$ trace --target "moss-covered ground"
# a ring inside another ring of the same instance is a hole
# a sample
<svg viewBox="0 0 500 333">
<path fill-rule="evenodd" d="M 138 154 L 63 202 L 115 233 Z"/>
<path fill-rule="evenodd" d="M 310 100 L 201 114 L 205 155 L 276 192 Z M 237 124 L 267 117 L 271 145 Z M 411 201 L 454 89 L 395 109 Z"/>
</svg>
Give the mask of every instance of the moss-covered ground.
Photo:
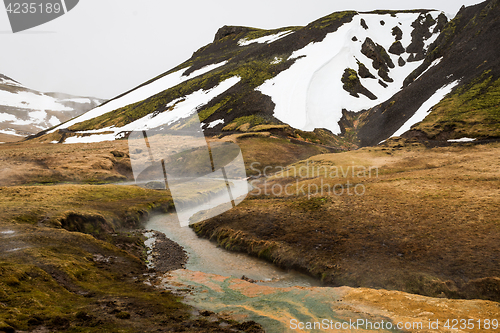
<svg viewBox="0 0 500 333">
<path fill-rule="evenodd" d="M 239 323 L 228 318 L 207 318 L 181 302 L 182 298 L 165 291 L 161 291 L 145 284 L 151 273 L 146 266 L 145 238 L 138 230 L 151 214 L 165 212 L 173 208 L 169 191 L 145 189 L 130 185 L 96 184 L 110 182 L 109 175 L 118 180 L 130 179 L 130 166 L 126 141 L 86 145 L 27 144 L 23 143 L 2 145 L 0 153 L 3 183 L 0 187 L 0 332 L 26 331 L 59 332 L 151 332 L 166 331 L 223 332 L 238 331 L 261 332 L 260 326 L 252 323 Z"/>
<path fill-rule="evenodd" d="M 463 137 L 476 138 L 500 138 L 500 79 L 494 79 L 488 70 L 483 75 L 472 82 L 468 85 L 461 87 L 434 107 L 432 113 L 425 118 L 422 122 L 416 125 L 413 129 L 422 131 L 430 138 L 435 138 L 442 133 L 449 133 L 447 136 L 452 139 L 458 139 Z"/>
</svg>

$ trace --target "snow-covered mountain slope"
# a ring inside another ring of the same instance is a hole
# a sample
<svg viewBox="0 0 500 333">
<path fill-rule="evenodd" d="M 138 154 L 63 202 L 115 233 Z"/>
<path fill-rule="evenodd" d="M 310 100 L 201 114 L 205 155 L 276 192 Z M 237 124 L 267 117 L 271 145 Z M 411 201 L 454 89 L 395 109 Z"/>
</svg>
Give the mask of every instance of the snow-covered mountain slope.
<svg viewBox="0 0 500 333">
<path fill-rule="evenodd" d="M 438 20 L 446 20 L 442 13 L 435 11 L 424 13 L 362 14 L 356 15 L 352 21 L 343 25 L 336 32 L 328 34 L 322 42 L 309 44 L 305 47 L 294 52 L 289 59 L 298 59 L 290 68 L 256 88 L 266 95 L 270 96 L 275 104 L 274 116 L 282 121 L 300 129 L 309 131 L 323 127 L 330 130 L 335 134 L 341 134 L 339 123 L 343 109 L 356 112 L 373 107 L 390 98 L 401 89 L 405 78 L 423 63 L 423 59 L 407 62 L 414 59 L 417 52 L 426 53 L 430 44 L 436 39 L 439 33 Z M 428 34 L 422 35 L 423 49 L 415 49 L 416 53 L 411 53 L 412 37 L 416 27 L 426 26 Z M 341 80 L 345 71 L 353 68 L 353 75 L 359 76 L 351 80 L 366 90 L 358 93 L 350 89 L 343 89 L 345 79 Z M 390 49 L 394 45 L 402 46 L 399 50 Z M 357 74 L 365 69 L 364 75 Z"/>
<path fill-rule="evenodd" d="M 0 134 L 21 137 L 35 134 L 45 129 L 58 125 L 91 109 L 104 101 L 100 99 L 74 96 L 65 94 L 55 93 L 42 93 L 28 88 L 16 81 L 4 75 L 0 74 Z"/>
<path fill-rule="evenodd" d="M 416 138 L 423 141 L 446 142 L 463 138 L 486 139 L 500 139 L 500 49 L 494 45 L 500 45 L 500 0 L 490 0 L 476 5 L 462 8 L 453 20 L 446 25 L 434 44 L 431 45 L 422 65 L 405 79 L 402 90 L 386 101 L 364 112 L 358 122 L 357 136 L 362 146 L 373 145 L 392 136 L 403 136 L 407 138 Z"/>
<path fill-rule="evenodd" d="M 83 115 L 45 132 L 41 140 L 55 142 L 91 142 L 123 138 L 135 129 L 148 129 L 161 126 L 183 128 L 197 125 L 193 118 L 198 117 L 206 134 L 213 135 L 237 132 L 257 131 L 264 126 L 287 124 L 301 130 L 328 129 L 332 135 L 344 136 L 348 132 L 351 141 L 365 145 L 376 144 L 411 127 L 430 114 L 430 108 L 477 76 L 477 71 L 469 69 L 470 74 L 463 73 L 463 67 L 470 65 L 448 54 L 447 48 L 460 38 L 463 26 L 469 26 L 472 20 L 489 20 L 497 10 L 498 0 L 489 0 L 483 4 L 463 9 L 453 21 L 440 11 L 420 10 L 409 11 L 341 12 L 326 16 L 303 27 L 287 27 L 271 30 L 232 26 L 223 26 L 217 33 L 213 42 L 196 51 L 188 61 Z M 449 69 L 443 76 L 443 65 Z M 476 62 L 481 60 L 482 55 L 478 53 Z M 481 70 L 491 67 L 488 62 Z M 484 36 L 493 33 L 488 31 L 483 31 Z"/>
</svg>

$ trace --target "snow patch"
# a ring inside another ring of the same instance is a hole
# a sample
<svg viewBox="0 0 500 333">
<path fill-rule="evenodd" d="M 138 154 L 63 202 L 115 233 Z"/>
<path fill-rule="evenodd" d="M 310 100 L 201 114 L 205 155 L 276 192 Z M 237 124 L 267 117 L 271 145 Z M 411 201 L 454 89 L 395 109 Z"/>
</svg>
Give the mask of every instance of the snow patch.
<svg viewBox="0 0 500 333">
<path fill-rule="evenodd" d="M 275 57 L 271 63 L 271 64 L 275 65 L 273 64 L 280 64 L 278 63 L 282 62 L 283 59 L 278 57 Z"/>
<path fill-rule="evenodd" d="M 79 103 L 84 104 L 91 104 L 93 101 L 89 98 L 70 98 L 68 99 L 63 99 L 60 101 L 65 102 Z"/>
<path fill-rule="evenodd" d="M 422 121 L 430 114 L 432 107 L 439 103 L 442 99 L 452 91 L 452 89 L 458 85 L 459 81 L 458 80 L 444 86 L 436 91 L 427 101 L 422 104 L 420 108 L 416 111 L 414 115 L 403 124 L 401 128 L 396 131 L 391 137 L 401 136 L 401 135 L 410 130 L 412 126 Z"/>
<path fill-rule="evenodd" d="M 211 71 L 222 66 L 223 66 L 228 63 L 228 61 L 224 61 L 222 62 L 205 66 L 199 69 L 192 72 L 189 76 L 189 78 L 191 78 L 202 75 Z"/>
<path fill-rule="evenodd" d="M 471 138 L 463 137 L 465 138 L 455 139 L 447 140 L 447 142 L 472 142 L 478 140 L 475 138 Z"/>
<path fill-rule="evenodd" d="M 239 40 L 238 43 L 239 46 L 245 46 L 249 45 L 253 43 L 271 43 L 276 41 L 289 35 L 295 31 L 289 30 L 286 31 L 283 31 L 276 34 L 269 35 L 254 39 L 248 40 L 244 38 Z"/>
<path fill-rule="evenodd" d="M 5 77 L 4 78 L 0 77 L 0 84 L 10 85 L 11 86 L 20 87 L 24 88 L 25 87 L 21 84 Z"/>
<path fill-rule="evenodd" d="M 32 121 L 36 123 L 39 123 L 44 122 L 46 117 L 47 117 L 47 113 L 45 111 L 41 110 L 42 111 L 35 111 L 29 112 L 29 115 Z"/>
<path fill-rule="evenodd" d="M 60 124 L 61 122 L 57 117 L 53 116 L 48 120 L 48 122 L 51 126 L 55 126 Z"/>
<path fill-rule="evenodd" d="M 212 128 L 220 124 L 223 124 L 224 122 L 224 120 L 223 119 L 219 119 L 214 121 L 210 123 L 209 123 L 207 128 Z"/>
<path fill-rule="evenodd" d="M 0 122 L 12 121 L 16 121 L 17 119 L 14 115 L 6 113 L 0 113 Z"/>
<path fill-rule="evenodd" d="M 102 115 L 128 105 L 141 101 L 195 77 L 206 73 L 227 63 L 227 61 L 207 66 L 195 71 L 187 76 L 182 75 L 187 69 L 183 69 L 169 74 L 146 85 L 138 88 L 121 97 L 111 101 L 103 105 L 97 107 L 74 119 L 64 124 L 64 128 L 68 128 L 76 124 Z M 52 133 L 61 128 L 57 127 L 47 133 Z"/>
<path fill-rule="evenodd" d="M 114 133 L 112 134 L 107 134 L 84 136 L 75 136 L 67 138 L 64 142 L 64 144 L 83 143 L 96 143 L 106 141 L 111 141 L 115 140 L 115 135 Z"/>
<path fill-rule="evenodd" d="M 442 57 L 440 58 L 439 58 L 433 61 L 426 70 L 419 75 L 413 82 L 417 81 L 420 77 L 424 75 L 427 71 L 431 69 L 431 68 L 436 66 L 442 61 L 443 57 Z"/>
<path fill-rule="evenodd" d="M 0 231 L 0 234 L 4 235 L 8 235 L 13 234 L 16 232 L 12 230 L 7 230 L 5 231 Z"/>
<path fill-rule="evenodd" d="M 22 135 L 17 134 L 14 130 L 10 130 L 6 129 L 8 130 L 0 130 L 0 133 L 3 134 L 18 136 L 24 136 Z"/>
<path fill-rule="evenodd" d="M 107 141 L 112 141 L 119 137 L 120 133 L 125 132 L 130 132 L 136 130 L 146 130 L 163 125 L 169 125 L 176 121 L 190 116 L 197 112 L 200 107 L 207 104 L 214 98 L 221 94 L 239 82 L 241 78 L 237 76 L 227 79 L 211 89 L 205 91 L 201 89 L 179 99 L 169 102 L 173 109 L 156 115 L 150 114 L 122 127 L 110 127 L 97 130 L 77 132 L 77 134 L 90 133 L 95 133 L 95 135 L 75 137 L 70 137 L 66 139 L 64 143 L 89 143 Z M 97 134 L 110 131 L 115 132 L 111 134 Z"/>
<path fill-rule="evenodd" d="M 394 81 L 385 88 L 378 83 L 380 78 L 372 67 L 372 60 L 361 53 L 361 44 L 351 41 L 355 35 L 362 43 L 368 36 L 376 43 L 388 50 L 394 41 L 391 28 L 398 25 L 404 33 L 402 42 L 405 47 L 411 43 L 412 24 L 418 17 L 420 13 L 398 13 L 395 18 L 388 14 L 384 15 L 374 14 L 360 14 L 355 17 L 352 22 L 344 24 L 335 32 L 329 33 L 322 42 L 311 43 L 301 49 L 294 52 L 289 59 L 296 59 L 295 63 L 288 69 L 280 73 L 275 77 L 265 82 L 255 89 L 271 97 L 275 105 L 274 116 L 280 120 L 294 127 L 302 130 L 311 131 L 317 128 L 327 128 L 335 134 L 340 134 L 340 127 L 338 123 L 342 116 L 342 109 L 357 112 L 373 107 L 385 101 L 401 90 L 404 79 L 424 61 L 411 62 L 402 67 L 397 66 L 399 56 L 390 54 L 392 60 L 395 64 L 395 68 L 390 70 L 389 75 Z M 376 79 L 360 78 L 362 85 L 379 98 L 373 100 L 363 95 L 356 98 L 343 89 L 342 76 L 346 68 L 358 69 L 358 60 L 369 68 Z M 366 30 L 361 27 L 359 19 L 364 19 L 370 28 Z M 385 25 L 380 25 L 381 18 L 385 21 Z"/>
<path fill-rule="evenodd" d="M 48 110 L 57 111 L 72 111 L 73 109 L 65 106 L 59 103 L 58 100 L 48 95 L 25 91 L 20 91 L 13 93 L 4 90 L 0 90 L 0 105 L 2 105 L 24 109 Z"/>
</svg>

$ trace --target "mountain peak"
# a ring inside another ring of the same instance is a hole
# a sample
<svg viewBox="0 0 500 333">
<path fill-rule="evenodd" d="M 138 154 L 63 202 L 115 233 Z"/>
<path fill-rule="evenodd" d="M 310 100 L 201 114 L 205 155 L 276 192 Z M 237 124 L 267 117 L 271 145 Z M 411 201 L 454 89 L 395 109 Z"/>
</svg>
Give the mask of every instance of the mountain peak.
<svg viewBox="0 0 500 333">
<path fill-rule="evenodd" d="M 214 41 L 215 42 L 219 41 L 228 36 L 251 32 L 251 31 L 260 30 L 260 29 L 246 27 L 240 26 L 230 26 L 224 25 L 223 27 L 219 28 L 215 36 Z"/>
<path fill-rule="evenodd" d="M 200 48 L 186 62 L 122 95 L 102 106 L 51 131 L 50 139 L 75 141 L 106 140 L 125 137 L 135 129 L 146 129 L 161 126 L 185 127 L 196 123 L 193 118 L 198 118 L 205 133 L 212 135 L 225 135 L 236 132 L 256 131 L 264 126 L 280 126 L 286 124 L 303 132 L 322 128 L 330 131 L 331 135 L 342 137 L 350 130 L 353 144 L 362 145 L 376 144 L 421 121 L 433 106 L 447 95 L 463 85 L 463 78 L 476 77 L 485 70 L 497 66 L 498 50 L 491 47 L 466 63 L 449 52 L 450 47 L 474 51 L 475 36 L 482 40 L 497 38 L 494 15 L 498 0 L 492 0 L 480 6 L 466 7 L 451 23 L 443 12 L 424 9 L 397 11 L 381 10 L 365 13 L 350 11 L 331 13 L 303 27 L 286 27 L 268 30 L 237 26 L 224 26 L 217 31 L 214 42 Z M 486 31 L 473 23 L 479 20 L 491 28 Z M 419 117 L 413 117 L 421 108 L 426 108 Z M 84 135 L 87 130 L 92 130 L 92 139 Z M 475 63 L 475 69 L 470 67 L 469 63 Z"/>
</svg>

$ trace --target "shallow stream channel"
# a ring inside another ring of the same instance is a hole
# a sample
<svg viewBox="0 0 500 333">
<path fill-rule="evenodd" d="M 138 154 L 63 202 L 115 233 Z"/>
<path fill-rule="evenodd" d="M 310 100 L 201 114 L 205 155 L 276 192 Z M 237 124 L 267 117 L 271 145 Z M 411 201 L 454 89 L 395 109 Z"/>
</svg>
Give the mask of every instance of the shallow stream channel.
<svg viewBox="0 0 500 333">
<path fill-rule="evenodd" d="M 321 287 L 320 281 L 296 271 L 285 271 L 265 261 L 243 253 L 231 252 L 221 248 L 214 242 L 198 237 L 190 227 L 181 227 L 175 214 L 153 216 L 146 225 L 146 229 L 159 231 L 183 247 L 189 257 L 184 269 L 173 270 L 156 279 L 155 286 L 179 292 L 184 296 L 184 302 L 198 308 L 229 316 L 239 321 L 252 320 L 261 324 L 267 332 L 309 332 L 340 331 L 333 327 L 358 319 L 382 320 L 386 321 L 391 320 L 383 315 L 365 312 L 356 305 L 343 299 L 350 292 L 351 288 L 339 288 Z M 299 329 L 301 323 L 325 322 L 330 323 L 328 329 Z M 242 275 L 255 281 L 242 280 Z M 378 330 L 390 332 L 394 330 Z"/>
<path fill-rule="evenodd" d="M 294 271 L 285 271 L 262 259 L 256 258 L 244 253 L 232 252 L 219 247 L 216 243 L 206 239 L 198 237 L 192 229 L 188 227 L 181 227 L 174 213 L 152 217 L 145 228 L 165 233 L 166 237 L 174 241 L 183 247 L 187 253 L 189 258 L 185 267 L 189 270 L 196 271 L 224 276 L 231 276 L 239 278 L 245 276 L 251 279 L 258 281 L 257 284 L 275 287 L 288 287 L 299 286 L 304 287 L 321 286 L 321 283 L 317 280 L 304 274 Z"/>
</svg>

